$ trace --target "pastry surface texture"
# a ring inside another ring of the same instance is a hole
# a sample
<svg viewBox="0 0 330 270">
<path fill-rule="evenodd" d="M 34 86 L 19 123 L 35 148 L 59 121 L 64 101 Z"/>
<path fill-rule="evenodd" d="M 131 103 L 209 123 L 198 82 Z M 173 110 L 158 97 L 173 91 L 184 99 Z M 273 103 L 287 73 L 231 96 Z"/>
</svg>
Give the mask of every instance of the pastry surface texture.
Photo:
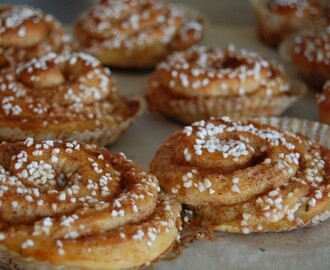
<svg viewBox="0 0 330 270">
<path fill-rule="evenodd" d="M 325 28 L 330 23 L 329 8 L 327 1 L 311 0 L 251 0 L 252 8 L 256 22 L 257 32 L 261 40 L 265 43 L 276 48 L 281 42 L 281 41 L 291 34 L 298 30 L 305 29 L 313 29 L 313 30 Z"/>
<path fill-rule="evenodd" d="M 0 262 L 2 267 L 13 269 L 57 269 L 61 267 L 68 269 L 125 269 L 147 265 L 168 250 L 177 237 L 181 222 L 180 216 L 181 206 L 178 201 L 163 195 L 158 195 L 159 187 L 157 178 L 141 170 L 122 154 L 115 154 L 103 148 L 79 143 L 48 140 L 38 143 L 29 137 L 25 142 L 0 144 L 0 178 L 1 184 L 0 203 Z"/>
<path fill-rule="evenodd" d="M 151 163 L 150 170 L 159 180 L 161 188 L 167 193 L 174 195 L 188 208 L 193 211 L 203 226 L 216 230 L 248 233 L 252 232 L 285 231 L 305 226 L 313 225 L 328 217 L 330 213 L 329 183 L 330 179 L 330 150 L 305 137 L 282 131 L 272 126 L 261 124 L 256 121 L 244 122 L 236 122 L 224 117 L 223 119 L 197 122 L 170 137 L 159 149 Z"/>
<path fill-rule="evenodd" d="M 119 68 L 146 68 L 154 66 L 171 52 L 188 48 L 197 43 L 202 39 L 204 30 L 203 19 L 197 15 L 191 14 L 183 8 L 157 0 L 142 0 L 130 1 L 126 0 L 116 1 L 109 0 L 101 1 L 96 5 L 77 22 L 75 28 L 76 38 L 80 45 L 81 49 L 97 57 L 103 64 Z"/>
<path fill-rule="evenodd" d="M 0 84 L 1 88 L 0 95 L 2 102 L 0 106 L 0 139 L 8 141 L 14 141 L 23 140 L 29 136 L 39 140 L 53 139 L 77 140 L 102 145 L 106 145 L 115 141 L 140 113 L 141 105 L 138 100 L 128 101 L 119 94 L 113 80 L 109 69 L 103 67 L 97 59 L 84 53 L 78 53 L 58 55 L 53 52 L 39 58 L 35 58 L 26 63 L 21 65 L 14 71 L 10 70 L 0 74 Z"/>
<path fill-rule="evenodd" d="M 297 33 L 282 42 L 280 49 L 281 57 L 294 67 L 302 79 L 306 81 L 308 84 L 317 89 L 322 89 L 322 88 L 326 81 L 330 79 L 330 27 L 321 31 L 317 31 L 305 30 Z"/>
<path fill-rule="evenodd" d="M 59 22 L 51 14 L 45 14 L 39 9 L 28 6 L 10 6 L 0 5 L 0 68 L 15 66 L 20 62 L 24 62 L 36 57 L 39 57 L 50 52 L 58 52 L 69 51 L 71 45 L 69 36 L 65 35 L 64 29 Z"/>
<path fill-rule="evenodd" d="M 234 118 L 276 115 L 280 114 L 302 94 L 304 87 L 290 88 L 290 83 L 282 67 L 271 60 L 251 51 L 244 49 L 238 49 L 233 46 L 226 48 L 211 48 L 199 46 L 187 50 L 171 54 L 166 60 L 159 64 L 150 78 L 147 99 L 151 111 L 159 111 L 169 117 L 184 123 L 190 123 L 199 120 L 228 115 Z"/>
</svg>

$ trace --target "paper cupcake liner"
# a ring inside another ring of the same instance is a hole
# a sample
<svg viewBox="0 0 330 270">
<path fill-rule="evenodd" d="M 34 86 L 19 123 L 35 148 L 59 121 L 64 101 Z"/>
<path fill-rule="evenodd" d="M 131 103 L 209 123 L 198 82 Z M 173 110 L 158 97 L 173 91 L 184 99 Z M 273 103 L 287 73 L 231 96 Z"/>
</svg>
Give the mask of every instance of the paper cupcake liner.
<svg viewBox="0 0 330 270">
<path fill-rule="evenodd" d="M 326 220 L 330 217 L 330 212 L 329 210 L 325 210 L 324 212 L 320 214 L 313 217 L 309 220 L 304 223 L 297 224 L 296 226 L 288 227 L 287 228 L 275 229 L 268 230 L 264 232 L 260 232 L 258 233 L 275 232 L 287 232 L 292 231 L 299 228 L 307 227 L 311 227 L 317 225 L 322 222 Z M 219 225 L 212 226 L 212 230 L 223 231 L 221 232 L 239 233 L 241 234 L 242 232 L 240 227 L 231 225 L 232 224 L 223 224 Z M 251 233 L 255 232 L 256 231 L 252 231 Z"/>
<path fill-rule="evenodd" d="M 294 41 L 296 37 L 302 35 L 310 33 L 315 33 L 315 31 L 309 30 L 303 30 L 289 36 L 282 41 L 279 47 L 279 53 L 281 58 L 287 63 L 297 72 L 301 79 L 311 86 L 317 89 L 321 89 L 326 81 L 330 79 L 330 73 L 326 72 L 321 72 L 320 70 L 316 69 L 314 65 L 312 64 L 308 66 L 295 65 L 293 61 L 292 56 L 294 45 Z"/>
<path fill-rule="evenodd" d="M 24 258 L 19 256 L 18 254 L 8 251 L 5 246 L 1 245 L 0 246 L 0 265 L 1 269 L 16 270 L 71 270 L 83 270 L 83 269 L 75 267 L 54 266 L 48 262 L 40 262 L 32 258 Z"/>
<path fill-rule="evenodd" d="M 138 102 L 138 108 L 131 117 L 125 119 L 121 122 L 114 124 L 110 126 L 106 126 L 99 129 L 91 130 L 85 130 L 81 132 L 66 132 L 65 130 L 59 134 L 46 129 L 41 131 L 36 132 L 32 130 L 23 130 L 18 128 L 14 128 L 4 127 L 0 128 L 0 138 L 5 141 L 15 141 L 24 140 L 28 137 L 31 137 L 38 141 L 49 139 L 56 139 L 70 141 L 76 140 L 81 141 L 86 143 L 95 144 L 100 146 L 104 146 L 109 145 L 114 142 L 119 138 L 121 134 L 125 132 L 128 128 L 134 121 L 142 112 L 142 104 L 143 104 L 141 100 L 131 101 L 134 102 Z"/>
<path fill-rule="evenodd" d="M 159 109 L 162 113 L 171 118 L 185 124 L 189 124 L 196 121 L 209 119 L 211 117 L 218 118 L 224 116 L 228 116 L 234 119 L 243 119 L 252 118 L 260 116 L 273 116 L 280 115 L 289 107 L 306 93 L 307 87 L 301 82 L 294 79 L 291 83 L 290 94 L 276 97 L 250 97 L 244 96 L 238 97 L 220 98 L 216 97 L 212 98 L 182 99 L 172 100 L 161 104 Z"/>
<path fill-rule="evenodd" d="M 250 0 L 250 1 L 255 18 L 257 30 L 258 35 L 264 42 L 273 47 L 277 47 L 284 38 L 297 30 L 309 28 L 314 29 L 320 28 L 325 26 L 318 25 L 311 21 L 303 18 L 288 18 L 270 11 L 267 6 L 270 0 Z"/>
</svg>

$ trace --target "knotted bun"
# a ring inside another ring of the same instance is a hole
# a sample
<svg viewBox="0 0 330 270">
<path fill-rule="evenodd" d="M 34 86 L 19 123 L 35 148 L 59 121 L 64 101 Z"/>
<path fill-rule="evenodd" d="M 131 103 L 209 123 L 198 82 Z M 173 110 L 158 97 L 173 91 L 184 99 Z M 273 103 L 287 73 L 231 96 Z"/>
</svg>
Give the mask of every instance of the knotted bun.
<svg viewBox="0 0 330 270">
<path fill-rule="evenodd" d="M 326 81 L 330 79 L 330 27 L 322 31 L 305 31 L 299 32 L 295 35 L 287 40 L 285 40 L 281 46 L 282 54 L 293 66 L 304 80 L 312 86 L 321 90 Z"/>
<path fill-rule="evenodd" d="M 65 35 L 64 29 L 58 21 L 51 15 L 45 14 L 39 9 L 28 6 L 6 6 L 2 5 L 0 8 L 0 68 L 16 65 L 19 62 L 24 62 L 36 57 L 39 57 L 50 52 L 57 52 L 66 51 L 70 49 L 69 37 Z"/>
<path fill-rule="evenodd" d="M 329 4 L 325 1 L 319 0 L 251 0 L 253 10 L 256 20 L 257 33 L 262 41 L 271 46 L 276 47 L 287 37 L 298 30 L 308 29 L 317 30 L 325 28 L 330 22 Z"/>
<path fill-rule="evenodd" d="M 151 67 L 155 65 L 172 51 L 180 50 L 188 48 L 202 39 L 204 27 L 203 28 L 202 18 L 190 15 L 183 11 L 172 5 L 168 5 L 158 0 L 136 0 L 132 1 L 124 0 L 116 1 L 108 0 L 104 0 L 95 5 L 89 12 L 78 21 L 75 27 L 76 38 L 80 44 L 82 49 L 98 58 L 103 64 L 123 68 L 140 68 Z"/>
<path fill-rule="evenodd" d="M 0 75 L 0 79 L 2 103 L 0 109 L 0 139 L 12 141 L 23 140 L 28 136 L 32 136 L 37 139 L 76 139 L 87 142 L 92 142 L 103 145 L 112 143 L 129 125 L 140 112 L 141 107 L 139 101 L 128 101 L 118 93 L 109 69 L 103 67 L 98 60 L 91 56 L 83 53 L 78 53 L 59 55 L 52 53 L 45 56 L 33 59 L 28 63 L 20 65 L 14 72 L 10 71 Z"/>
</svg>

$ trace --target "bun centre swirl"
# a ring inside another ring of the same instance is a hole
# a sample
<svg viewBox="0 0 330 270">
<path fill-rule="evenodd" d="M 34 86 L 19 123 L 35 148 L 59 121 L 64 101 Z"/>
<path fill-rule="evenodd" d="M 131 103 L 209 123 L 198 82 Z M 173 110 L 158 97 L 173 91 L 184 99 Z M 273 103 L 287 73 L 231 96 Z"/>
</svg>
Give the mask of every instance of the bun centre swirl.
<svg viewBox="0 0 330 270">
<path fill-rule="evenodd" d="M 224 118 L 220 120 L 201 121 L 184 128 L 183 132 L 178 133 L 169 138 L 157 152 L 151 164 L 151 172 L 158 177 L 161 186 L 166 193 L 173 194 L 189 208 L 195 212 L 205 226 L 215 229 L 247 233 L 253 231 L 267 231 L 288 230 L 311 223 L 313 218 L 329 210 L 329 165 L 330 151 L 305 137 L 282 131 L 273 127 L 253 122 L 240 123 Z"/>
<path fill-rule="evenodd" d="M 49 140 L 37 142 L 29 138 L 23 143 L 1 143 L 0 148 L 0 220 L 0 244 L 10 252 L 11 256 L 19 255 L 25 258 L 32 258 L 40 263 L 49 263 L 62 266 L 76 266 L 92 269 L 120 269 L 140 266 L 148 263 L 166 251 L 176 239 L 180 225 L 180 206 L 178 202 L 165 196 L 158 196 L 158 182 L 155 177 L 142 171 L 122 154 L 114 154 L 103 148 L 71 142 L 66 142 Z M 130 258 L 125 257 L 128 252 Z"/>
</svg>

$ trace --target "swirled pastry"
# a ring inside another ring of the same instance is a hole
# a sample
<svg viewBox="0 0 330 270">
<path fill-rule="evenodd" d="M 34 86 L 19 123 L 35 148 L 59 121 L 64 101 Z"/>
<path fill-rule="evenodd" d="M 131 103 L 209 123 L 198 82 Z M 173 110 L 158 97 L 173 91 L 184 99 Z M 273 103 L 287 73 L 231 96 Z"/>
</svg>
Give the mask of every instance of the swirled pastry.
<svg viewBox="0 0 330 270">
<path fill-rule="evenodd" d="M 288 78 L 281 67 L 272 61 L 256 53 L 243 49 L 236 49 L 233 45 L 226 48 L 193 47 L 185 51 L 173 53 L 163 62 L 158 65 L 156 71 L 151 75 L 147 97 L 151 111 L 159 111 L 169 117 L 184 123 L 191 123 L 198 120 L 227 115 L 235 118 L 246 117 L 254 117 L 260 115 L 275 115 L 281 113 L 300 95 L 290 90 Z M 301 92 L 305 90 L 298 87 L 297 91 Z"/>
<path fill-rule="evenodd" d="M 8 6 L 0 5 L 0 68 L 15 65 L 19 62 L 24 62 L 33 58 L 41 56 L 51 52 L 59 52 L 69 49 L 68 37 L 60 23 L 52 16 L 48 14 L 44 14 L 41 10 L 28 6 Z"/>
<path fill-rule="evenodd" d="M 162 189 L 167 193 L 176 195 L 178 199 L 194 212 L 204 226 L 216 230 L 248 233 L 252 232 L 283 231 L 314 224 L 328 217 L 330 213 L 330 150 L 322 146 L 315 141 L 302 136 L 280 130 L 271 126 L 252 121 L 248 122 L 236 122 L 224 117 L 220 120 L 200 121 L 184 128 L 182 132 L 177 133 L 172 136 L 160 147 L 151 163 L 150 170 L 159 180 Z"/>
<path fill-rule="evenodd" d="M 257 30 L 260 39 L 269 45 L 274 46 L 278 46 L 282 40 L 290 34 L 300 29 L 305 29 L 307 28 L 316 29 L 325 27 L 330 21 L 329 11 L 327 6 L 319 0 L 252 0 L 251 2 L 256 20 Z"/>
<path fill-rule="evenodd" d="M 290 63 L 297 71 L 302 78 L 304 80 L 312 86 L 321 89 L 326 81 L 330 79 L 330 26 L 327 29 L 319 32 L 315 31 L 301 31 L 284 41 L 280 48 L 281 56 Z"/>
<path fill-rule="evenodd" d="M 103 0 L 96 5 L 85 15 L 78 21 L 75 27 L 75 34 L 76 38 L 80 44 L 81 49 L 97 57 L 103 64 L 115 67 L 124 68 L 143 68 L 155 66 L 161 60 L 171 52 L 188 48 L 202 39 L 204 28 L 202 18 L 197 15 L 180 9 L 173 5 L 168 5 L 158 0 L 136 0 L 132 1 L 126 0 L 115 1 L 111 0 Z"/>
<path fill-rule="evenodd" d="M 141 108 L 139 101 L 128 101 L 120 95 L 117 91 L 109 70 L 103 67 L 98 60 L 91 56 L 83 53 L 59 55 L 51 53 L 40 58 L 36 58 L 25 64 L 21 65 L 13 72 L 9 71 L 0 75 L 0 95 L 1 99 L 0 110 L 0 139 L 8 141 L 24 140 L 27 136 L 31 136 L 38 140 L 47 139 L 55 139 L 77 140 L 104 145 L 109 144 L 116 140 L 121 133 L 126 129 L 139 113 Z"/>
<path fill-rule="evenodd" d="M 330 124 L 330 81 L 327 81 L 324 86 L 321 94 L 317 96 L 318 105 L 320 121 L 325 123 Z"/>
<path fill-rule="evenodd" d="M 115 154 L 103 148 L 71 142 L 67 142 L 48 140 L 37 143 L 30 138 L 23 142 L 0 144 L 0 180 L 1 184 L 0 201 L 0 265 L 5 268 L 54 269 L 61 267 L 68 269 L 125 269 L 146 265 L 166 251 L 176 239 L 181 223 L 180 213 L 181 209 L 179 202 L 166 196 L 158 196 L 159 185 L 156 178 L 138 168 L 122 154 Z"/>
</svg>

